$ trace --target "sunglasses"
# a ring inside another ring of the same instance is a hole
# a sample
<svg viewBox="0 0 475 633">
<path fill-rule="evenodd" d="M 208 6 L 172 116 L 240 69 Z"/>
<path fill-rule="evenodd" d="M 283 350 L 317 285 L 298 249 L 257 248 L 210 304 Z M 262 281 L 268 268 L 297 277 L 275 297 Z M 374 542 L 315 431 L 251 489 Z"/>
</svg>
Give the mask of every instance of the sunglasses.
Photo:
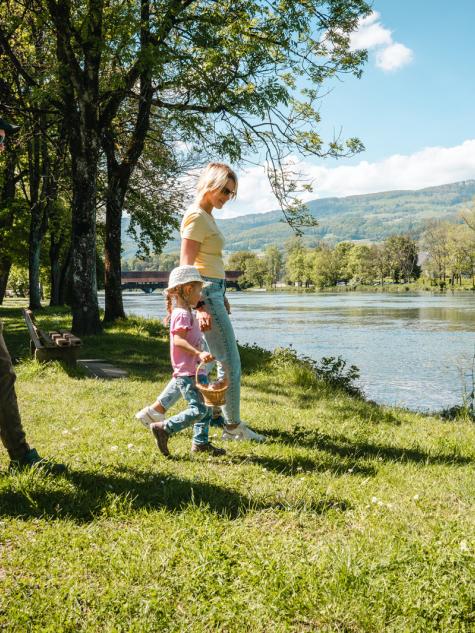
<svg viewBox="0 0 475 633">
<path fill-rule="evenodd" d="M 231 190 L 225 186 L 226 187 L 221 188 L 221 193 L 222 193 L 226 196 L 233 196 L 235 195 L 235 191 L 233 190 Z"/>
</svg>

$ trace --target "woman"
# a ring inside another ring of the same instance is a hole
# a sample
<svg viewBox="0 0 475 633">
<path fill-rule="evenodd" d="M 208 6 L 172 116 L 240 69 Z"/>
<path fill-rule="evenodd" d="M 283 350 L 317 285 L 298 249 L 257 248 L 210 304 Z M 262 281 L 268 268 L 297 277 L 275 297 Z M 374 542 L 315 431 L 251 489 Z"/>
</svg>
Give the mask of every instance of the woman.
<svg viewBox="0 0 475 633">
<path fill-rule="evenodd" d="M 229 381 L 229 385 L 223 410 L 226 425 L 223 434 L 223 439 L 265 441 L 265 437 L 251 430 L 240 418 L 240 390 L 241 368 L 239 353 L 232 325 L 229 317 L 230 309 L 229 303 L 225 295 L 225 272 L 222 252 L 224 245 L 224 237 L 218 227 L 213 216 L 213 210 L 222 208 L 230 198 L 236 198 L 238 182 L 236 174 L 229 166 L 221 163 L 210 163 L 203 171 L 198 181 L 195 201 L 188 210 L 183 218 L 181 226 L 181 244 L 180 265 L 194 265 L 199 271 L 205 283 L 202 293 L 202 299 L 198 305 L 198 315 L 199 323 L 210 352 L 220 363 Z"/>
</svg>

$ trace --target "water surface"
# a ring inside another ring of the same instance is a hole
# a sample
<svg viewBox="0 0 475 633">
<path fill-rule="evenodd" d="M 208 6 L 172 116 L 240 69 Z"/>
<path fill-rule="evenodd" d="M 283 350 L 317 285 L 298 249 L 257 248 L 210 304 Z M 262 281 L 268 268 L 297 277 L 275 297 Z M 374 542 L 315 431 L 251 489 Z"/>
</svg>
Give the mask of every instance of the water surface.
<svg viewBox="0 0 475 633">
<path fill-rule="evenodd" d="M 396 404 L 416 410 L 435 410 L 461 403 L 464 382 L 469 384 L 469 371 L 475 351 L 475 295 L 471 293 L 436 295 L 409 293 L 400 294 L 360 293 L 356 292 L 312 294 L 250 292 L 233 292 L 228 294 L 232 307 L 232 318 L 237 338 L 242 343 L 255 343 L 268 349 L 291 345 L 299 352 L 317 359 L 326 356 L 342 356 L 348 363 L 359 366 L 361 377 L 360 382 L 367 396 L 381 403 Z M 124 293 L 125 313 L 151 317 L 163 317 L 165 313 L 163 296 L 158 292 L 151 295 Z"/>
</svg>

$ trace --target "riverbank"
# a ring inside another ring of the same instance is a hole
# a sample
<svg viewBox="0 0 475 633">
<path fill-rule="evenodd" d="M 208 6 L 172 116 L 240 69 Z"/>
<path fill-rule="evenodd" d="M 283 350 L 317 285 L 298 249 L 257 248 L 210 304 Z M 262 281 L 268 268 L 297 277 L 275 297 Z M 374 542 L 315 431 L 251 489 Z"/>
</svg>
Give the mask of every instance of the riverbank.
<svg viewBox="0 0 475 633">
<path fill-rule="evenodd" d="M 189 457 L 190 434 L 185 433 L 169 442 L 175 458 L 163 460 L 145 429 L 133 420 L 133 413 L 152 399 L 169 377 L 168 344 L 160 322 L 132 319 L 107 329 L 101 337 L 87 337 L 82 355 L 105 358 L 130 372 L 128 379 L 108 382 L 93 380 L 55 364 L 44 366 L 22 359 L 17 366 L 19 400 L 29 438 L 41 453 L 69 463 L 70 473 L 60 479 L 34 473 L 6 474 L 6 453 L 0 453 L 0 627 L 10 631 L 251 631 L 255 632 L 314 631 L 469 631 L 474 624 L 475 522 L 475 426 L 468 422 L 444 423 L 441 419 L 368 403 L 316 380 L 307 370 L 258 350 L 243 348 L 243 418 L 270 439 L 266 445 L 232 444 L 225 458 L 213 460 Z M 29 343 L 17 303 L 0 309 L 12 355 L 24 359 Z M 37 318 L 46 329 L 71 325 L 67 312 L 48 310 Z"/>
<path fill-rule="evenodd" d="M 244 292 L 270 292 L 277 293 L 281 292 L 310 293 L 314 293 L 318 294 L 342 292 L 393 293 L 417 292 L 443 296 L 448 293 L 471 293 L 475 292 L 475 288 L 472 283 L 467 281 L 462 286 L 456 285 L 452 287 L 449 283 L 443 288 L 431 285 L 427 282 L 391 283 L 386 283 L 382 286 L 379 284 L 360 284 L 346 285 L 342 284 L 321 289 L 314 286 L 308 287 L 303 286 L 281 285 L 274 287 L 258 288 L 260 287 L 252 287 L 241 290 Z"/>
</svg>

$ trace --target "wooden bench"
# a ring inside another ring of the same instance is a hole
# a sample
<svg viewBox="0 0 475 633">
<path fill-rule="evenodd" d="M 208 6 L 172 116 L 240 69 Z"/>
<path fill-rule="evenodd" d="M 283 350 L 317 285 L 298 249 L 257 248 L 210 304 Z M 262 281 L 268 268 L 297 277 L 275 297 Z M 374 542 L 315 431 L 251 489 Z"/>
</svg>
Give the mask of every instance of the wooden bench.
<svg viewBox="0 0 475 633">
<path fill-rule="evenodd" d="M 47 333 L 40 329 L 37 325 L 32 311 L 28 309 L 22 309 L 23 314 L 30 336 L 30 349 L 32 357 L 41 362 L 47 362 L 53 360 L 59 360 L 71 365 L 75 365 L 77 360 L 82 342 L 78 337 L 65 330 L 52 331 Z"/>
</svg>

